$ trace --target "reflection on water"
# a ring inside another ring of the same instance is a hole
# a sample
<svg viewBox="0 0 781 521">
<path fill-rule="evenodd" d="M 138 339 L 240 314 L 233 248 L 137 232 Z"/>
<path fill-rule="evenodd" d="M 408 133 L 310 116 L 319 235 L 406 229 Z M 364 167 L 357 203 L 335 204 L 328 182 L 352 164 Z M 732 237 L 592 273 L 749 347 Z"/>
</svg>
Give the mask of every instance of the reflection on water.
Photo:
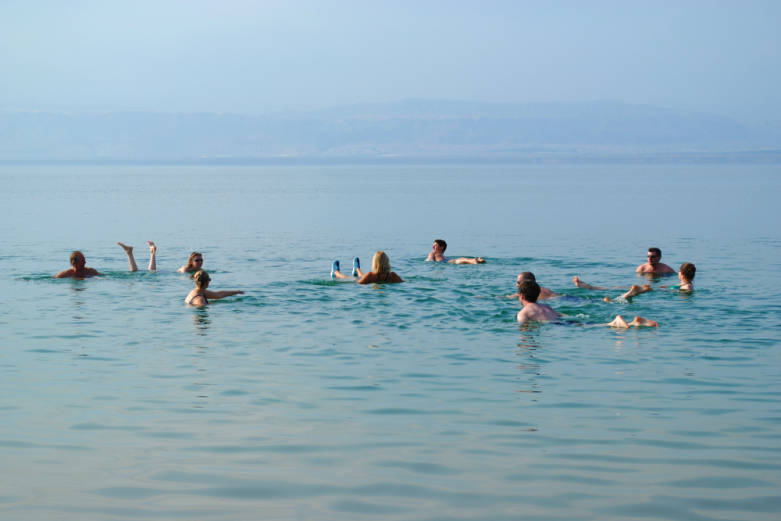
<svg viewBox="0 0 781 521">
<path fill-rule="evenodd" d="M 194 309 L 192 315 L 192 320 L 195 327 L 196 334 L 201 336 L 205 336 L 208 332 L 211 322 L 207 309 L 207 305 L 203 307 L 198 309 Z"/>
</svg>

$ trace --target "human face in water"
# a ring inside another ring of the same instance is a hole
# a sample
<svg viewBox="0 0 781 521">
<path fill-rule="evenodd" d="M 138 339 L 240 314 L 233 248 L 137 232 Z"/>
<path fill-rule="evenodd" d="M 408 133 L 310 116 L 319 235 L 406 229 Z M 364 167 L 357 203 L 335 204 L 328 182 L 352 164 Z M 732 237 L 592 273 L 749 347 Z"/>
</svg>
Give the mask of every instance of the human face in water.
<svg viewBox="0 0 781 521">
<path fill-rule="evenodd" d="M 201 255 L 197 255 L 193 260 L 193 264 L 196 269 L 201 269 L 203 263 L 203 259 Z"/>
<path fill-rule="evenodd" d="M 654 267 L 659 264 L 661 256 L 660 255 L 653 252 L 649 251 L 647 255 L 647 258 L 650 265 Z"/>
<path fill-rule="evenodd" d="M 432 248 L 434 252 L 438 254 L 442 254 L 444 250 L 442 248 L 438 243 L 434 242 Z"/>
</svg>

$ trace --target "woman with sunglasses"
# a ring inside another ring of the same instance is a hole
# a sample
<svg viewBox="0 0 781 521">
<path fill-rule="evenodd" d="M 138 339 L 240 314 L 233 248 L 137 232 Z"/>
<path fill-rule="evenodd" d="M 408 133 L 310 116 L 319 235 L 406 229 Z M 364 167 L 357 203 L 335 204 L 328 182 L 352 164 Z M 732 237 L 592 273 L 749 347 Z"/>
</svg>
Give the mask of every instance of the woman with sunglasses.
<svg viewBox="0 0 781 521">
<path fill-rule="evenodd" d="M 186 265 L 180 267 L 177 271 L 181 273 L 194 273 L 202 269 L 203 261 L 203 255 L 199 252 L 192 252 L 189 257 Z"/>
</svg>

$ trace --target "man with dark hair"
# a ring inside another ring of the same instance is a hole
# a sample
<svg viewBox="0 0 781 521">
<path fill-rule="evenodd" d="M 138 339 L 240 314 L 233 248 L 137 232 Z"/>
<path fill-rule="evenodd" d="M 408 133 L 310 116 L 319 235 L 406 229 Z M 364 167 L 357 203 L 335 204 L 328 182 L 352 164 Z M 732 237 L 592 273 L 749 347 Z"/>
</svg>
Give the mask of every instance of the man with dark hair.
<svg viewBox="0 0 781 521">
<path fill-rule="evenodd" d="M 428 255 L 426 261 L 441 262 L 445 262 L 455 264 L 481 264 L 486 262 L 482 257 L 461 257 L 453 259 L 448 259 L 443 255 L 447 247 L 447 243 L 442 239 L 435 239 L 433 245 L 432 250 Z"/>
<path fill-rule="evenodd" d="M 534 280 L 526 279 L 521 282 L 518 286 L 518 291 L 523 308 L 518 312 L 517 317 L 518 322 L 523 323 L 529 321 L 536 321 L 545 322 L 555 320 L 561 315 L 546 304 L 538 304 L 537 301 L 540 294 L 541 288 Z"/>
<path fill-rule="evenodd" d="M 647 257 L 648 261 L 637 268 L 635 272 L 646 274 L 673 274 L 676 272 L 669 266 L 660 262 L 662 255 L 662 253 L 660 249 L 656 247 L 649 247 Z"/>
<path fill-rule="evenodd" d="M 86 266 L 86 260 L 84 254 L 80 251 L 74 251 L 70 256 L 70 263 L 72 267 L 55 275 L 54 278 L 83 278 L 100 275 L 98 271 L 92 268 Z"/>
</svg>

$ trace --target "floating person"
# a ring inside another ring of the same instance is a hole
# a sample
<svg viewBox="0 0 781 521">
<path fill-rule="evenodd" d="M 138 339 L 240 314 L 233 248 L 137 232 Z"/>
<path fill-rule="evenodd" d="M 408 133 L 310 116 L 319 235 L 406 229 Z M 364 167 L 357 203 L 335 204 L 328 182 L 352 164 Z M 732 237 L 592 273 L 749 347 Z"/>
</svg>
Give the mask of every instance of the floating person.
<svg viewBox="0 0 781 521">
<path fill-rule="evenodd" d="M 562 296 L 558 294 L 547 288 L 540 286 L 540 293 L 537 300 L 555 298 Z M 516 284 L 519 287 L 522 282 L 526 280 L 536 281 L 535 275 L 531 272 L 521 272 L 517 277 Z M 507 298 L 518 298 L 521 296 L 517 290 L 516 292 L 505 296 Z"/>
<path fill-rule="evenodd" d="M 196 287 L 185 297 L 185 304 L 197 307 L 201 307 L 208 304 L 209 299 L 214 300 L 245 293 L 241 290 L 207 291 L 211 279 L 206 271 L 200 270 L 193 275 L 193 279 Z"/>
<path fill-rule="evenodd" d="M 676 272 L 669 266 L 660 262 L 662 255 L 662 253 L 660 249 L 656 247 L 648 247 L 647 262 L 637 267 L 636 273 L 664 275 L 665 274 L 673 274 Z"/>
<path fill-rule="evenodd" d="M 481 264 L 487 262 L 481 257 L 462 257 L 451 259 L 447 259 L 444 255 L 447 245 L 446 241 L 439 239 L 435 239 L 433 245 L 432 250 L 428 255 L 426 261 L 441 262 L 445 262 L 455 264 Z"/>
<path fill-rule="evenodd" d="M 179 268 L 177 271 L 181 273 L 194 273 L 201 270 L 203 263 L 203 257 L 201 253 L 193 251 L 188 258 L 187 264 Z"/>
<path fill-rule="evenodd" d="M 540 293 L 540 287 L 535 281 L 525 280 L 519 286 L 520 299 L 523 307 L 517 314 L 517 322 L 522 323 L 533 321 L 540 322 L 548 322 L 558 320 L 562 315 L 546 304 L 538 304 L 537 300 Z M 619 328 L 640 327 L 658 327 L 658 323 L 652 320 L 637 316 L 628 324 L 621 315 L 617 315 L 613 321 L 602 325 Z"/>
<path fill-rule="evenodd" d="M 130 272 L 134 272 L 138 270 L 133 252 L 133 246 L 129 246 L 117 241 L 117 243 L 125 252 L 128 258 Z M 151 241 L 146 241 L 149 246 L 150 252 L 150 256 L 148 268 L 149 271 L 156 271 L 156 245 Z"/>
<path fill-rule="evenodd" d="M 54 278 L 86 278 L 101 275 L 97 270 L 86 266 L 86 260 L 84 254 L 80 251 L 76 250 L 70 256 L 70 263 L 72 267 L 55 275 Z"/>
<path fill-rule="evenodd" d="M 384 283 L 398 283 L 405 282 L 395 272 L 391 271 L 391 267 L 388 255 L 383 251 L 377 251 L 374 255 L 372 261 L 372 271 L 364 273 L 360 267 L 360 261 L 358 257 L 353 258 L 353 264 L 352 277 L 341 273 L 339 260 L 334 260 L 332 266 L 331 277 L 334 279 L 354 279 L 359 284 Z"/>
<path fill-rule="evenodd" d="M 677 273 L 681 284 L 677 285 L 662 285 L 658 288 L 665 289 L 670 289 L 683 292 L 691 292 L 693 289 L 693 282 L 696 272 L 696 268 L 694 264 L 689 262 L 684 262 L 680 267 Z M 627 292 L 617 297 L 620 299 L 627 299 L 640 294 L 654 290 L 648 283 L 644 285 L 632 285 Z M 576 275 L 573 279 L 575 286 L 585 289 L 594 290 L 627 289 L 624 287 L 603 287 L 591 285 L 581 280 Z M 605 296 L 604 301 L 610 301 L 610 298 Z"/>
</svg>

